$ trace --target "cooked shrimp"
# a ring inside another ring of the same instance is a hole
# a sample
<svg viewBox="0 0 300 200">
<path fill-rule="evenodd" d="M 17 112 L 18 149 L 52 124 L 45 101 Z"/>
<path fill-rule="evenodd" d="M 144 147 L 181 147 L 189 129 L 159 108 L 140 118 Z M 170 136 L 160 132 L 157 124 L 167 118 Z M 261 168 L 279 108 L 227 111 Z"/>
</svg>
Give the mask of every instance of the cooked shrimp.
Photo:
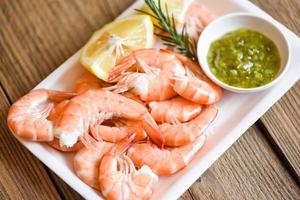
<svg viewBox="0 0 300 200">
<path fill-rule="evenodd" d="M 167 176 L 173 174 L 177 172 L 183 168 L 186 167 L 203 145 L 205 141 L 206 135 L 202 135 L 193 142 L 183 146 L 175 148 L 170 148 L 160 149 L 156 146 L 149 142 L 139 143 L 134 144 L 129 148 L 127 156 L 134 162 L 135 166 L 140 167 L 146 165 L 150 167 L 153 171 L 155 173 L 160 176 Z"/>
<path fill-rule="evenodd" d="M 135 101 L 143 105 L 144 105 L 144 103 L 139 97 L 135 95 L 130 92 L 125 92 L 120 94 Z"/>
<path fill-rule="evenodd" d="M 73 164 L 74 170 L 78 177 L 84 182 L 90 186 L 96 189 L 100 190 L 98 181 L 99 173 L 99 168 L 100 162 L 104 154 L 110 151 L 114 144 L 106 142 L 100 141 L 98 142 L 91 142 L 91 145 L 84 147 L 76 153 L 73 160 Z"/>
<path fill-rule="evenodd" d="M 56 136 L 60 138 L 61 146 L 66 146 L 70 147 L 74 145 L 77 141 L 79 137 L 84 137 L 88 133 L 90 126 L 91 122 L 95 121 L 101 113 L 112 113 L 113 116 L 118 117 L 129 119 L 142 121 L 143 127 L 149 136 L 155 143 L 161 147 L 164 143 L 163 138 L 159 131 L 156 123 L 145 107 L 139 103 L 123 96 L 109 91 L 103 90 L 89 90 L 71 99 L 66 108 L 59 119 L 55 124 L 54 131 Z"/>
<path fill-rule="evenodd" d="M 200 35 L 203 30 L 214 18 L 214 16 L 210 10 L 199 2 L 193 2 L 188 8 L 185 13 L 184 19 L 184 23 L 190 36 L 193 38 L 198 39 Z M 176 27 L 177 29 L 181 30 L 183 27 L 183 23 L 178 23 Z"/>
<path fill-rule="evenodd" d="M 50 146 L 60 151 L 65 152 L 75 152 L 82 148 L 83 146 L 83 145 L 80 140 L 74 145 L 71 147 L 67 147 L 65 146 L 61 147 L 59 143 L 59 139 L 55 138 L 54 139 L 54 140 L 47 143 L 50 145 Z M 64 110 L 66 106 L 69 102 L 69 100 L 64 100 L 55 106 L 51 111 L 47 119 L 54 122 L 59 118 L 61 114 Z"/>
<path fill-rule="evenodd" d="M 200 105 L 184 99 L 184 98 L 180 97 L 176 97 L 169 100 L 161 101 L 154 101 L 149 103 L 150 113 L 154 119 L 158 122 L 165 123 L 172 123 L 172 124 L 180 122 L 186 122 L 196 117 L 201 112 L 202 106 Z"/>
<path fill-rule="evenodd" d="M 198 65 L 186 57 L 176 53 L 177 57 L 185 64 L 187 75 L 185 76 L 174 76 L 175 83 L 174 86 L 174 90 L 181 96 L 193 102 L 200 104 L 212 104 L 216 102 L 220 99 L 222 95 L 222 91 L 220 87 L 213 83 L 202 71 Z"/>
<path fill-rule="evenodd" d="M 47 119 L 48 116 L 55 105 L 57 103 L 75 96 L 75 93 L 70 93 L 51 90 L 43 89 L 39 89 L 37 90 L 33 90 L 18 100 L 11 106 L 9 110 L 7 119 L 8 125 L 14 134 L 24 139 L 35 141 L 52 141 L 54 138 L 53 126 L 53 122 Z"/>
<path fill-rule="evenodd" d="M 101 87 L 105 87 L 109 86 L 109 84 L 103 81 L 92 74 L 88 72 L 86 72 L 83 76 L 78 79 L 75 84 L 74 87 L 75 92 L 80 93 L 82 93 L 90 89 L 100 89 Z"/>
<path fill-rule="evenodd" d="M 175 96 L 176 94 L 172 86 L 174 82 L 171 78 L 174 76 L 180 76 L 185 74 L 185 71 L 181 63 L 174 54 L 157 49 L 141 49 L 135 51 L 128 56 L 123 59 L 118 65 L 114 67 L 110 73 L 108 80 L 111 81 L 120 80 L 114 88 L 122 88 L 123 90 L 127 87 L 133 94 L 137 95 L 144 101 L 156 101 L 165 100 Z M 144 73 L 136 72 L 129 72 L 125 73 L 128 70 L 133 67 Z M 118 79 L 122 77 L 121 80 Z"/>
<path fill-rule="evenodd" d="M 135 137 L 134 141 L 139 141 L 144 139 L 148 136 L 147 135 L 143 128 L 142 122 L 137 120 L 123 119 L 110 119 L 112 118 L 111 114 L 102 114 L 102 116 L 97 118 L 97 122 L 93 123 L 90 128 L 91 134 L 98 140 L 102 139 L 103 140 L 109 142 L 116 143 L 129 136 L 134 132 L 135 133 Z"/>
<path fill-rule="evenodd" d="M 55 139 L 50 142 L 48 142 L 49 145 L 55 149 L 63 152 L 76 152 L 83 148 L 84 146 L 81 141 L 77 141 L 72 147 L 68 147 L 64 146 L 62 147 L 61 148 L 59 139 L 55 138 L 53 138 Z"/>
<path fill-rule="evenodd" d="M 174 147 L 179 146 L 181 146 L 193 141 L 203 133 L 215 118 L 217 114 L 217 106 L 215 105 L 211 105 L 204 107 L 200 114 L 197 117 L 190 121 L 185 123 L 180 123 L 174 124 L 164 123 L 158 126 L 165 140 L 165 145 L 168 146 Z"/>
<path fill-rule="evenodd" d="M 130 158 L 123 154 L 129 146 L 132 139 L 128 139 L 123 141 L 115 146 L 110 152 L 103 156 L 100 164 L 99 173 L 99 179 L 98 179 L 101 191 L 104 197 L 109 200 L 121 200 L 125 199 L 136 200 L 145 200 L 150 198 L 156 185 L 158 181 L 158 176 L 152 172 L 152 171 L 149 167 L 145 165 L 141 165 L 141 168 L 137 171 L 134 165 Z"/>
</svg>

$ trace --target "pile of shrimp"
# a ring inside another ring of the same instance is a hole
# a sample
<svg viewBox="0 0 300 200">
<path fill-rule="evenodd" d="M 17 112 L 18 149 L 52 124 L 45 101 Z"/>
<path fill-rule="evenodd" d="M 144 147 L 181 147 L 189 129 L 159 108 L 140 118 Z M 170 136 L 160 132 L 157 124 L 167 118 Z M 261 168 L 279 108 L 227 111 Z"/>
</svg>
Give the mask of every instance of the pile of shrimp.
<svg viewBox="0 0 300 200">
<path fill-rule="evenodd" d="M 102 81 L 93 75 L 87 72 L 76 81 L 73 92 L 58 91 L 46 89 L 32 90 L 13 104 L 9 111 L 7 120 L 9 128 L 18 137 L 32 141 L 43 142 L 62 152 L 74 154 L 73 161 L 73 167 L 76 174 L 83 182 L 101 192 L 106 199 L 150 199 L 157 185 L 159 176 L 170 176 L 187 166 L 204 144 L 207 136 L 206 131 L 217 115 L 218 110 L 216 103 L 220 100 L 222 93 L 221 89 L 207 78 L 201 70 L 200 66 L 184 56 L 167 50 L 157 49 L 141 49 L 133 52 L 128 56 L 122 59 L 110 72 L 108 82 Z"/>
</svg>

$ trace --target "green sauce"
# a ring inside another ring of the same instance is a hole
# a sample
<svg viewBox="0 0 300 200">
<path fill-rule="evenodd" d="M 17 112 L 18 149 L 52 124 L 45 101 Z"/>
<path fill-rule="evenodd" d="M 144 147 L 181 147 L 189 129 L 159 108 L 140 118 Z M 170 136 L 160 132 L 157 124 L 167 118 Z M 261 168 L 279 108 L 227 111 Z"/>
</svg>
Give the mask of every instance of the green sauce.
<svg viewBox="0 0 300 200">
<path fill-rule="evenodd" d="M 221 81 L 232 86 L 243 88 L 250 88 L 262 86 L 272 81 L 278 74 L 280 67 L 280 58 L 278 50 L 275 44 L 268 38 L 264 35 L 255 31 L 243 28 L 229 33 L 222 37 L 221 39 L 217 40 L 211 44 L 208 55 L 208 62 L 211 72 Z"/>
</svg>

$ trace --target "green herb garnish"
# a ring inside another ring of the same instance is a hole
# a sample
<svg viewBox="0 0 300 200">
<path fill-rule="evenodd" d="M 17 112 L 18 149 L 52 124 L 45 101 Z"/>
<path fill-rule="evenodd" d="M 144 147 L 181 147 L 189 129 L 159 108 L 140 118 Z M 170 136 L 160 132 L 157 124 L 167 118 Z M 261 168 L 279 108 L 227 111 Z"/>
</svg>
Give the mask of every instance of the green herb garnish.
<svg viewBox="0 0 300 200">
<path fill-rule="evenodd" d="M 153 13 L 146 12 L 142 10 L 136 9 L 137 11 L 148 15 L 158 20 L 158 25 L 154 25 L 156 28 L 162 31 L 162 34 L 158 33 L 155 33 L 155 35 L 161 38 L 164 42 L 163 44 L 170 47 L 175 48 L 182 54 L 190 58 L 195 61 L 197 61 L 196 45 L 196 41 L 189 36 L 187 30 L 186 25 L 184 24 L 180 34 L 177 32 L 175 20 L 173 14 L 170 17 L 167 7 L 167 5 L 165 5 L 165 13 L 163 12 L 160 0 L 158 0 L 158 4 L 157 6 L 154 0 L 144 0 L 145 3 L 150 9 Z"/>
</svg>

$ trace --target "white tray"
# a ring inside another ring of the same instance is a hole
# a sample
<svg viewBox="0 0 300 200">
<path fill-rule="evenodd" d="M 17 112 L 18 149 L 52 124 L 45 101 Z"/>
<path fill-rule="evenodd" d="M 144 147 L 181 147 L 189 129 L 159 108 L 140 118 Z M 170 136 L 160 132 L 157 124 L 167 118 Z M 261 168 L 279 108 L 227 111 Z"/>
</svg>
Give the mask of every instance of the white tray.
<svg viewBox="0 0 300 200">
<path fill-rule="evenodd" d="M 300 78 L 300 41 L 298 37 L 282 25 L 277 22 L 264 12 L 248 1 L 244 0 L 199 0 L 205 5 L 216 15 L 216 17 L 233 12 L 251 12 L 259 14 L 275 22 L 285 34 L 291 46 L 291 60 L 289 69 L 280 82 L 270 89 L 264 92 L 252 94 L 236 94 L 228 92 L 224 92 L 224 96 L 218 105 L 219 107 L 219 114 L 211 127 L 211 133 L 202 150 L 198 153 L 196 157 L 185 169 L 174 175 L 166 178 L 160 178 L 159 185 L 152 198 L 153 199 L 164 199 L 169 200 L 178 198 L 181 194 L 191 186 L 206 170 L 257 120 Z M 57 151 L 44 144 L 33 142 L 29 142 L 19 139 L 23 145 L 24 145 L 37 157 L 75 190 L 87 199 L 102 199 L 100 194 L 82 182 L 73 172 L 72 161 L 73 154 L 64 154 Z M 47 88 L 71 91 L 74 81 L 83 73 L 84 69 L 78 64 L 79 53 L 77 52 L 39 84 L 34 88 Z M 130 14 L 134 8 L 138 8 L 142 1 L 140 0 L 135 3 L 126 10 L 120 17 Z"/>
</svg>

